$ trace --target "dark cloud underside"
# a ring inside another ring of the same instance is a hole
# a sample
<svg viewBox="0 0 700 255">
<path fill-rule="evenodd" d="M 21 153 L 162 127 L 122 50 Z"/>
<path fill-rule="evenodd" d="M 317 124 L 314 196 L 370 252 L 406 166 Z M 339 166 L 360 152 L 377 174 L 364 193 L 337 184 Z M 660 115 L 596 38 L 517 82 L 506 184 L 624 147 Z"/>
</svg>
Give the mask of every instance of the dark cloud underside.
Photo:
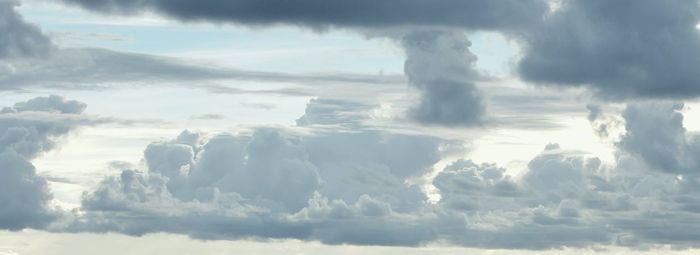
<svg viewBox="0 0 700 255">
<path fill-rule="evenodd" d="M 275 0 L 235 0 L 229 1 L 207 0 L 201 1 L 173 0 L 130 0 L 126 1 L 108 0 L 64 0 L 64 2 L 75 4 L 94 10 L 113 13 L 138 13 L 149 10 L 182 20 L 190 20 L 221 22 L 229 22 L 253 25 L 289 24 L 306 26 L 314 28 L 335 27 L 353 27 L 366 28 L 416 26 L 448 26 L 475 29 L 517 28 L 539 21 L 542 15 L 547 9 L 546 2 L 538 0 L 438 0 L 434 1 L 412 0 L 386 0 L 382 1 L 368 0 L 349 1 L 339 0 L 301 0 L 297 1 Z"/>
<path fill-rule="evenodd" d="M 547 18 L 543 24 L 531 28 L 526 40 L 525 52 L 519 67 L 520 74 L 526 79 L 534 82 L 568 86 L 588 86 L 598 93 L 601 97 L 610 99 L 640 97 L 665 97 L 686 98 L 700 96 L 700 73 L 697 69 L 700 64 L 700 32 L 696 27 L 700 19 L 700 6 L 697 0 L 664 1 L 660 0 L 622 0 L 618 1 L 596 0 L 581 0 L 579 1 L 564 1 L 561 9 Z"/>
</svg>

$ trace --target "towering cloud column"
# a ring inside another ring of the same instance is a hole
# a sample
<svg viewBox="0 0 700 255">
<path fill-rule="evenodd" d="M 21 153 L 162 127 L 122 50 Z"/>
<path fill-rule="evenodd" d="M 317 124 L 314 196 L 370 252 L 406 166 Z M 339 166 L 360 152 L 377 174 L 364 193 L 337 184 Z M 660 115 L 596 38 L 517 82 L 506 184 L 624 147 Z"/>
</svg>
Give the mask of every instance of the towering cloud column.
<svg viewBox="0 0 700 255">
<path fill-rule="evenodd" d="M 431 30 L 411 32 L 403 37 L 402 42 L 406 54 L 405 73 L 409 80 L 410 85 L 421 91 L 421 101 L 409 112 L 412 118 L 422 123 L 452 126 L 464 126 L 482 123 L 485 110 L 480 93 L 473 82 L 478 76 L 474 68 L 477 57 L 468 50 L 471 44 L 464 33 L 445 31 Z"/>
</svg>

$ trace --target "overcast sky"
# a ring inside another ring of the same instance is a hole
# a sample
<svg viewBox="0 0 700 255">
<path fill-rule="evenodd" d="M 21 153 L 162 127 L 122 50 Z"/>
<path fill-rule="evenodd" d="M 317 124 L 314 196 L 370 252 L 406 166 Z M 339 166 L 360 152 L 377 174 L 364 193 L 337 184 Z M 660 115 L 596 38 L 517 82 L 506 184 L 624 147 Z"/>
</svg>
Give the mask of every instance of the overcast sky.
<svg viewBox="0 0 700 255">
<path fill-rule="evenodd" d="M 51 254 L 665 254 L 697 254 L 700 236 L 700 79 L 700 3 L 696 0 L 300 0 L 290 1 L 272 0 L 0 0 L 0 255 Z"/>
</svg>

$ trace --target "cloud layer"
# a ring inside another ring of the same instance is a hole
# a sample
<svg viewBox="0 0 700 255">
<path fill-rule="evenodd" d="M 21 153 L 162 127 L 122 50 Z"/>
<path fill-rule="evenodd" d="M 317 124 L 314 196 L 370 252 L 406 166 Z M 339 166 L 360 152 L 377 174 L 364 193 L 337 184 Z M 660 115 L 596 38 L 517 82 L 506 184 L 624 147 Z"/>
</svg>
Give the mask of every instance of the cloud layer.
<svg viewBox="0 0 700 255">
<path fill-rule="evenodd" d="M 361 0 L 350 3 L 342 0 L 323 1 L 319 0 L 307 0 L 290 2 L 269 0 L 258 1 L 252 0 L 219 1 L 215 0 L 197 1 L 199 2 L 146 0 L 142 1 L 86 0 L 63 0 L 65 2 L 102 12 L 127 14 L 140 13 L 147 11 L 154 11 L 180 20 L 194 21 L 228 22 L 252 25 L 265 25 L 288 24 L 307 26 L 312 28 L 343 27 L 368 28 L 414 26 L 450 26 L 477 29 L 489 29 L 506 27 L 515 28 L 538 21 L 547 8 L 546 2 L 537 0 L 502 0 L 498 1 L 480 0 L 473 1 L 443 0 L 427 2 L 418 0 L 390 0 L 379 3 L 371 0 Z"/>
<path fill-rule="evenodd" d="M 679 155 L 692 154 L 694 135 L 685 133 L 679 121 L 678 104 L 668 103 L 629 105 L 623 115 L 627 131 L 617 146 L 617 158 L 615 164 L 603 164 L 600 159 L 551 144 L 529 162 L 521 176 L 510 176 L 505 169 L 492 164 L 480 164 L 464 159 L 454 161 L 438 171 L 434 178 L 427 178 L 444 155 L 439 148 L 450 142 L 426 136 L 400 134 L 368 129 L 356 118 L 345 118 L 343 109 L 357 109 L 357 103 L 320 99 L 310 101 L 309 109 L 333 108 L 337 111 L 307 110 L 304 125 L 309 128 L 352 122 L 353 133 L 319 128 L 312 135 L 279 128 L 256 128 L 251 133 L 207 135 L 185 131 L 173 140 L 153 143 L 144 152 L 145 170 L 124 169 L 120 175 L 107 177 L 99 186 L 84 196 L 80 214 L 51 228 L 60 231 L 118 232 L 136 235 L 158 232 L 179 233 L 202 239 L 267 239 L 288 238 L 319 241 L 330 244 L 388 245 L 413 246 L 437 242 L 472 247 L 518 249 L 542 249 L 562 247 L 591 247 L 613 245 L 647 248 L 657 245 L 672 245 L 676 247 L 695 247 L 700 219 L 698 193 L 692 187 L 697 184 L 700 175 L 682 167 L 670 172 L 663 152 L 645 153 L 646 147 L 635 142 L 649 133 L 664 134 L 672 130 L 686 142 L 660 137 L 658 149 L 687 147 L 673 159 L 683 161 Z M 654 114 L 636 115 L 638 109 L 656 109 Z M 432 201 L 428 195 L 431 186 L 439 197 Z M 648 121 L 662 124 L 649 129 Z"/>
<path fill-rule="evenodd" d="M 54 148 L 59 139 L 87 122 L 78 120 L 86 105 L 56 96 L 36 98 L 4 108 L 0 116 L 0 172 L 3 182 L 0 200 L 5 206 L 0 212 L 0 228 L 14 230 L 33 228 L 75 232 L 117 232 L 135 235 L 159 232 L 186 234 L 199 239 L 287 239 L 313 240 L 331 244 L 392 245 L 414 246 L 437 242 L 472 247 L 519 249 L 542 249 L 562 247 L 589 247 L 613 245 L 647 248 L 657 245 L 672 245 L 676 247 L 696 247 L 700 207 L 696 186 L 700 180 L 700 175 L 695 171 L 696 135 L 686 132 L 682 124 L 681 103 L 629 104 L 621 115 L 626 131 L 617 143 L 616 162 L 604 165 L 600 159 L 551 144 L 530 161 L 520 176 L 509 176 L 507 170 L 492 164 L 481 164 L 465 159 L 456 160 L 434 174 L 435 165 L 446 156 L 442 148 L 452 142 L 428 136 L 378 131 L 364 125 L 362 116 L 346 117 L 347 113 L 372 107 L 355 102 L 323 99 L 312 100 L 302 122 L 306 133 L 280 128 L 254 128 L 249 133 L 208 135 L 185 131 L 172 140 L 151 143 L 144 151 L 144 170 L 126 167 L 117 176 L 108 176 L 95 188 L 86 192 L 78 211 L 64 212 L 51 206 L 51 193 L 44 178 L 38 174 L 29 161 Z M 601 109 L 593 108 L 591 120 L 610 119 Z"/>
<path fill-rule="evenodd" d="M 240 80 L 250 80 L 274 82 L 291 82 L 309 86 L 324 84 L 346 83 L 351 84 L 392 84 L 404 82 L 403 77 L 342 74 L 295 74 L 268 72 L 251 71 L 217 67 L 204 67 L 178 59 L 145 54 L 127 53 L 102 49 L 80 48 L 59 49 L 44 57 L 17 59 L 0 64 L 0 70 L 0 89 L 14 90 L 26 88 L 47 87 L 69 89 L 82 89 L 91 90 L 118 87 L 114 84 L 151 83 L 155 82 L 172 83 L 187 81 L 198 81 L 202 89 L 225 89 L 221 87 L 208 86 L 207 81 L 225 80 L 229 79 Z M 256 92 L 231 89 L 227 92 L 248 93 Z M 285 90 L 278 93 L 284 94 Z M 286 92 L 292 94 L 291 90 Z"/>
</svg>

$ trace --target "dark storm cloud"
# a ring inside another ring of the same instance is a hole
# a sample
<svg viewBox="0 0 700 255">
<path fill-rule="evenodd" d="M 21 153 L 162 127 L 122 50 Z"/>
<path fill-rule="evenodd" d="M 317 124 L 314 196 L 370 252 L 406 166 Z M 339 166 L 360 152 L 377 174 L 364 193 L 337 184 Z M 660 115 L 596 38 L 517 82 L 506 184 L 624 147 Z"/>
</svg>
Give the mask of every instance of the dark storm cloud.
<svg viewBox="0 0 700 255">
<path fill-rule="evenodd" d="M 696 26 L 700 18 L 700 6 L 697 0 L 688 0 L 667 1 L 663 0 L 624 0 L 618 1 L 596 0 L 564 0 L 560 9 L 549 16 L 541 26 L 533 26 L 526 37 L 524 56 L 519 66 L 519 72 L 523 78 L 533 82 L 566 86 L 586 86 L 592 88 L 600 96 L 605 98 L 662 97 L 686 98 L 700 96 L 700 73 L 697 69 L 700 64 L 700 34 Z"/>
<path fill-rule="evenodd" d="M 516 28 L 540 21 L 542 15 L 548 8 L 545 1 L 537 0 L 473 0 L 469 1 L 451 0 L 424 1 L 420 0 L 386 0 L 382 1 L 366 0 L 351 1 L 337 0 L 307 0 L 295 1 L 273 0 L 235 0 L 229 1 L 211 0 L 197 1 L 177 0 L 173 1 L 161 0 L 130 0 L 126 1 L 108 0 L 62 0 L 89 9 L 103 12 L 127 14 L 152 11 L 186 21 L 230 22 L 251 25 L 273 25 L 278 24 L 307 26 L 313 28 L 340 27 L 371 28 L 413 26 L 447 26 L 471 29 L 489 29 Z"/>
<path fill-rule="evenodd" d="M 16 0 L 0 0 L 0 59 L 8 58 L 25 57 L 39 56 L 47 54 L 51 51 L 52 45 L 51 40 L 41 32 L 39 28 L 26 22 L 21 15 L 17 13 L 15 9 L 18 4 Z"/>
</svg>

